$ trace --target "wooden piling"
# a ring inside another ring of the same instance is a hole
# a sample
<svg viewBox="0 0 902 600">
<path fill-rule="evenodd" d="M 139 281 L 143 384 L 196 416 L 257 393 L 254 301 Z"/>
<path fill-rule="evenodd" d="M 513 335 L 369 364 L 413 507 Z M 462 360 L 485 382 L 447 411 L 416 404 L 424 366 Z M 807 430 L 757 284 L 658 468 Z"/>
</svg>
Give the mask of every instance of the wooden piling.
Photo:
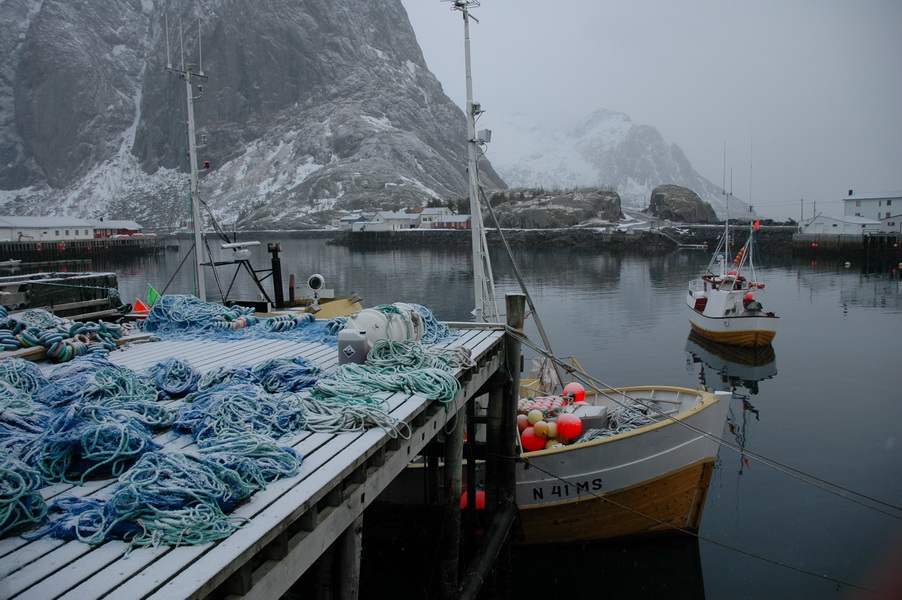
<svg viewBox="0 0 902 600">
<path fill-rule="evenodd" d="M 459 553 L 461 536 L 460 532 L 461 520 L 460 500 L 462 493 L 462 455 L 465 426 L 465 408 L 462 407 L 455 415 L 451 423 L 450 430 L 445 433 L 444 477 L 445 481 L 445 521 L 446 527 L 439 543 L 442 559 L 439 568 L 441 587 L 438 597 L 443 600 L 449 600 L 455 597 L 458 586 Z"/>
</svg>

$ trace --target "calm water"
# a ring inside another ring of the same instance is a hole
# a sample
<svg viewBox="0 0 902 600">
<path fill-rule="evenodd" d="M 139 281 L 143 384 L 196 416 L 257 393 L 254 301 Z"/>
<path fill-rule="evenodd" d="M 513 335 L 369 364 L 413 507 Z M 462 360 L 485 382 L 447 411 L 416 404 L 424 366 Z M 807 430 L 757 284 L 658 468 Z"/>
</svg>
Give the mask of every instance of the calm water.
<svg viewBox="0 0 902 600">
<path fill-rule="evenodd" d="M 762 303 L 783 318 L 770 356 L 737 359 L 728 365 L 729 373 L 717 373 L 725 358 L 691 345 L 683 300 L 687 283 L 708 263 L 706 252 L 688 249 L 657 257 L 616 256 L 571 250 L 514 251 L 556 355 L 577 357 L 588 372 L 612 386 L 647 384 L 723 387 L 733 378 L 736 388 L 725 438 L 766 457 L 896 506 L 902 506 L 902 394 L 899 390 L 899 348 L 902 343 L 902 298 L 899 273 L 891 268 L 766 256 L 760 279 L 767 284 Z M 902 566 L 902 521 L 805 484 L 746 455 L 722 448 L 706 506 L 699 541 L 665 541 L 517 552 L 512 596 L 639 598 L 875 598 L 836 581 L 876 587 L 873 571 L 889 563 Z M 325 244 L 324 240 L 282 240 L 284 274 L 295 273 L 302 282 L 313 272 L 322 273 L 339 295 L 357 291 L 367 306 L 406 300 L 428 306 L 440 320 L 470 321 L 472 285 L 469 255 L 465 250 L 419 249 L 363 252 Z M 129 265 L 94 265 L 118 271 L 123 300 L 143 299 L 148 282 L 162 293 L 185 249 Z M 507 258 L 498 253 L 493 260 L 499 294 L 519 291 Z M 168 288 L 169 293 L 191 293 L 191 272 L 185 267 Z M 256 297 L 245 276 L 235 280 L 241 297 Z M 255 258 L 260 269 L 269 264 L 264 241 Z M 207 276 L 210 299 L 216 287 Z M 538 339 L 531 321 L 527 332 Z"/>
</svg>

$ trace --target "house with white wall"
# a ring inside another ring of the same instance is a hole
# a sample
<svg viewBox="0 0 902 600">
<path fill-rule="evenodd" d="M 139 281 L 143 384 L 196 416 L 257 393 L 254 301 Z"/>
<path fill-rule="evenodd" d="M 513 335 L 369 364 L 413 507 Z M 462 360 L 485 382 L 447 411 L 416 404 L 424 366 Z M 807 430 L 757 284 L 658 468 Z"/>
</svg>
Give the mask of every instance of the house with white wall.
<svg viewBox="0 0 902 600">
<path fill-rule="evenodd" d="M 90 239 L 94 238 L 94 226 L 92 222 L 86 220 L 68 217 L 0 216 L 0 241 L 24 241 L 28 242 L 59 241 Z"/>
<path fill-rule="evenodd" d="M 386 211 L 378 211 L 369 219 L 362 222 L 354 222 L 352 225 L 352 231 L 397 231 L 418 228 L 420 223 L 420 215 L 416 213 L 410 213 Z"/>
<path fill-rule="evenodd" d="M 875 220 L 889 219 L 896 215 L 902 214 L 902 191 L 875 193 L 854 193 L 854 190 L 849 190 L 848 196 L 844 198 L 844 216 L 862 217 Z"/>
<path fill-rule="evenodd" d="M 857 216 L 833 216 L 820 214 L 803 224 L 800 233 L 807 234 L 865 235 L 882 232 L 882 223 L 878 220 Z"/>
</svg>

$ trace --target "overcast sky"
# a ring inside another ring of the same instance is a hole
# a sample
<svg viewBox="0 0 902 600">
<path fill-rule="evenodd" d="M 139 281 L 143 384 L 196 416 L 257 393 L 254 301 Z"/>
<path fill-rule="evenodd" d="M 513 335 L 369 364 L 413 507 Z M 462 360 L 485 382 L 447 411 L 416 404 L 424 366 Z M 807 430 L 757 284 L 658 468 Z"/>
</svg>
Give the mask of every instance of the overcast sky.
<svg viewBox="0 0 902 600">
<path fill-rule="evenodd" d="M 481 22 L 470 27 L 474 97 L 486 111 L 479 126 L 491 129 L 491 114 L 524 113 L 552 128 L 567 128 L 596 109 L 605 108 L 627 113 L 635 123 L 655 126 L 667 142 L 680 145 L 696 171 L 720 187 L 725 177 L 735 196 L 751 202 L 760 215 L 777 218 L 811 218 L 813 208 L 828 214 L 842 215 L 842 199 L 850 188 L 858 192 L 902 191 L 902 0 L 557 0 L 485 0 L 471 12 Z M 442 0 L 402 0 L 431 71 L 439 78 L 448 96 L 462 107 L 465 102 L 463 19 Z"/>
</svg>

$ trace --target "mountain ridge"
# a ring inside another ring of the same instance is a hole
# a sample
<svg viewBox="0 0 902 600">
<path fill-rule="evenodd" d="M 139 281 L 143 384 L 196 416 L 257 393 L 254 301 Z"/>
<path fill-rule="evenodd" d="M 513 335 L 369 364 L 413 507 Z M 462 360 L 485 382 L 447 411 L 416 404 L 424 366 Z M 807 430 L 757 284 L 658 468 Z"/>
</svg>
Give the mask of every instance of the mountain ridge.
<svg viewBox="0 0 902 600">
<path fill-rule="evenodd" d="M 678 185 L 692 190 L 712 206 L 721 219 L 729 212 L 748 211 L 748 205 L 734 196 L 726 197 L 720 188 L 696 172 L 678 144 L 668 144 L 655 126 L 635 124 L 627 114 L 601 107 L 581 119 L 574 127 L 563 133 L 545 131 L 532 117 L 521 113 L 501 114 L 492 121 L 493 129 L 491 158 L 495 167 L 509 187 L 567 189 L 585 187 L 603 187 L 616 190 L 620 195 L 625 207 L 641 209 L 647 206 L 653 190 L 660 185 Z"/>
</svg>

